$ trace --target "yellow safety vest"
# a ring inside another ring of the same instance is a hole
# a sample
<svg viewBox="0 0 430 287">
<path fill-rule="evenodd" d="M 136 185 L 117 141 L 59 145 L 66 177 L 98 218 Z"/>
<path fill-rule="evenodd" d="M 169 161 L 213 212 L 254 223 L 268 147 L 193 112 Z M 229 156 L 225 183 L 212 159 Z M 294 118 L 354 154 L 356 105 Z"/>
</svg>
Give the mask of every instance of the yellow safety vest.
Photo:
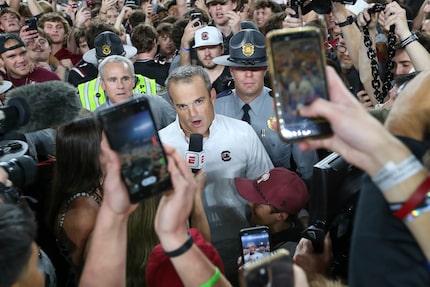
<svg viewBox="0 0 430 287">
<path fill-rule="evenodd" d="M 99 77 L 92 80 L 78 85 L 79 96 L 81 101 L 82 107 L 90 111 L 94 111 L 98 107 L 106 102 L 106 97 L 104 92 L 101 86 Z M 155 79 L 151 79 L 143 76 L 139 74 L 136 74 L 137 82 L 133 92 L 137 92 L 142 94 L 153 95 L 157 95 L 157 85 Z"/>
</svg>

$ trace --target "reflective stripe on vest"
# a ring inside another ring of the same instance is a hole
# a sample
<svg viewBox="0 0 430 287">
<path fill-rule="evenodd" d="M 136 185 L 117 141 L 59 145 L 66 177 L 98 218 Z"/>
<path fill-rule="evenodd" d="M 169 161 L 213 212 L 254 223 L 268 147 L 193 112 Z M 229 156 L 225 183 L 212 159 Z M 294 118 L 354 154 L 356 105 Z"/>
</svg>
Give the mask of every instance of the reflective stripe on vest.
<svg viewBox="0 0 430 287">
<path fill-rule="evenodd" d="M 103 90 L 101 87 L 100 80 L 98 77 L 90 81 L 78 85 L 78 89 L 82 106 L 84 108 L 88 110 L 93 111 L 99 106 L 106 102 L 106 98 Z"/>
</svg>

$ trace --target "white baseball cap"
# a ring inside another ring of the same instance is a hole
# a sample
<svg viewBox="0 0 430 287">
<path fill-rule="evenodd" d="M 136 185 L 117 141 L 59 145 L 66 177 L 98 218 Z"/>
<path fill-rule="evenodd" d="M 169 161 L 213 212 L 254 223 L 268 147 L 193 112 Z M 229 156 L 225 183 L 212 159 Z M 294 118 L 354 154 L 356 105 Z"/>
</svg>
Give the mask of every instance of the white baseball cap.
<svg viewBox="0 0 430 287">
<path fill-rule="evenodd" d="M 361 12 L 366 8 L 369 6 L 367 2 L 363 0 L 357 0 L 355 4 L 353 5 L 348 5 L 350 4 L 345 5 L 346 9 L 347 9 L 354 14 L 357 15 Z"/>
<path fill-rule="evenodd" d="M 206 26 L 196 31 L 194 36 L 195 44 L 192 48 L 197 48 L 203 46 L 211 46 L 216 45 L 223 44 L 223 38 L 221 33 L 216 27 L 212 26 Z"/>
</svg>

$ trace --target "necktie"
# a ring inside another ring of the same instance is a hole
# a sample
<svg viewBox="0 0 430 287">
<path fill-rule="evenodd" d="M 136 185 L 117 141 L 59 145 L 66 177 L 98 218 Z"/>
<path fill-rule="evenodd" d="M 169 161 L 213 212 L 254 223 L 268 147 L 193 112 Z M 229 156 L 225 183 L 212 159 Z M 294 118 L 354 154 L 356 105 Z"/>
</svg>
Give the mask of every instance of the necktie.
<svg viewBox="0 0 430 287">
<path fill-rule="evenodd" d="M 249 113 L 248 113 L 251 108 L 249 105 L 250 104 L 245 104 L 245 106 L 244 104 L 242 108 L 243 112 L 243 115 L 242 120 L 248 122 L 246 123 L 250 124 L 250 117 Z"/>
</svg>

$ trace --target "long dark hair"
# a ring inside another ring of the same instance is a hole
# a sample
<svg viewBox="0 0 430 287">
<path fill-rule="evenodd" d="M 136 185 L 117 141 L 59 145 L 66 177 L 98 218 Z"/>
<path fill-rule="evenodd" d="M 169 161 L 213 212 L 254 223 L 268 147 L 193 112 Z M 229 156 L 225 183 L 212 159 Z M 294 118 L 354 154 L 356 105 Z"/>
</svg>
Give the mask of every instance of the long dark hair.
<svg viewBox="0 0 430 287">
<path fill-rule="evenodd" d="M 48 214 L 48 218 L 49 226 L 53 227 L 58 213 L 62 205 L 73 195 L 79 192 L 95 193 L 97 190 L 101 191 L 101 179 L 102 175 L 99 160 L 102 130 L 96 119 L 92 117 L 82 118 L 61 126 L 57 129 L 56 144 L 56 161 L 54 167 L 54 174 L 51 193 L 51 202 Z"/>
</svg>

